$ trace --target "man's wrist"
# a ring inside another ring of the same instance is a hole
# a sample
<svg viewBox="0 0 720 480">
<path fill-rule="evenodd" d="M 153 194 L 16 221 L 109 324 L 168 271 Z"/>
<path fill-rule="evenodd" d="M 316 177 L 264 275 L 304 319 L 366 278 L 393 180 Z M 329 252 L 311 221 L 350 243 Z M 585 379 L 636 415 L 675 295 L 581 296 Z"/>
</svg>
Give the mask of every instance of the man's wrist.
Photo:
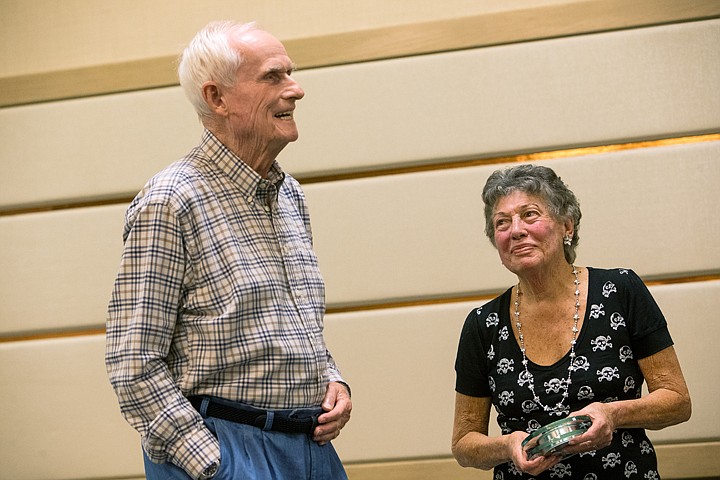
<svg viewBox="0 0 720 480">
<path fill-rule="evenodd" d="M 219 469 L 220 465 L 220 460 L 218 459 L 210 465 L 202 472 L 198 478 L 198 480 L 209 480 L 213 478 L 217 473 Z"/>
<path fill-rule="evenodd" d="M 337 381 L 337 382 L 345 387 L 348 393 L 348 395 L 351 399 L 352 395 L 351 389 L 350 387 L 346 382 L 342 381 Z"/>
</svg>

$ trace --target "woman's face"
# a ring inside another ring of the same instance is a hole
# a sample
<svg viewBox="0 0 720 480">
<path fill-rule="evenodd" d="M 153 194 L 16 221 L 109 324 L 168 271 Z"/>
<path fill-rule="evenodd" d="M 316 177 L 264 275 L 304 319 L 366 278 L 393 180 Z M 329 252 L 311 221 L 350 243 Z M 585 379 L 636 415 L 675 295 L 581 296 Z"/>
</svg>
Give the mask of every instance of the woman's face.
<svg viewBox="0 0 720 480">
<path fill-rule="evenodd" d="M 567 233 L 572 234 L 572 224 L 569 222 L 565 225 L 556 220 L 550 213 L 548 207 L 540 197 L 518 191 L 514 191 L 497 201 L 492 218 L 495 231 L 494 239 L 502 264 L 515 274 L 553 265 L 557 262 L 565 262 L 563 247 L 563 238 Z"/>
</svg>

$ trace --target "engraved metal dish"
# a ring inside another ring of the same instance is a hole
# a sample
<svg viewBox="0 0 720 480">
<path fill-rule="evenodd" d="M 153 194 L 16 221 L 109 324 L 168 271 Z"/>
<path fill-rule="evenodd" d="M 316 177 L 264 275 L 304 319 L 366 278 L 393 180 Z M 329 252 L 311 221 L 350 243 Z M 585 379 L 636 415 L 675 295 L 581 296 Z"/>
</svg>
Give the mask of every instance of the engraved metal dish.
<svg viewBox="0 0 720 480">
<path fill-rule="evenodd" d="M 571 456 L 563 454 L 562 451 L 570 439 L 582 434 L 589 428 L 592 422 L 589 416 L 583 415 L 569 417 L 553 422 L 536 430 L 531 434 L 522 442 L 522 446 L 530 459 L 540 456 L 554 455 L 558 455 L 564 458 Z"/>
</svg>

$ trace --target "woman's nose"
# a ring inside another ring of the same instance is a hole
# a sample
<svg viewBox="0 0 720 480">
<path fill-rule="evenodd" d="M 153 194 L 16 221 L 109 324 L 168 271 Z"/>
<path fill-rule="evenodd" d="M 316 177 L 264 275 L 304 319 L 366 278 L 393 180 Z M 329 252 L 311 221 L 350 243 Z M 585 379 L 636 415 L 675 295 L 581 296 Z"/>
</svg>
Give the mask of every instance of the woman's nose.
<svg viewBox="0 0 720 480">
<path fill-rule="evenodd" d="M 511 225 L 511 233 L 514 238 L 520 238 L 526 235 L 526 231 L 524 227 L 524 223 L 517 217 L 513 217 Z"/>
</svg>

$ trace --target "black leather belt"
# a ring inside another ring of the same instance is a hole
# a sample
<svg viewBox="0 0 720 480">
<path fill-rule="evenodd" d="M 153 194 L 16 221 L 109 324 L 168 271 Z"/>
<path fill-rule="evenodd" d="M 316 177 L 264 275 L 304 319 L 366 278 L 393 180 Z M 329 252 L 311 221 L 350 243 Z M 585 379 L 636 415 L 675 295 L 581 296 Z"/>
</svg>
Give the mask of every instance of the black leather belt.
<svg viewBox="0 0 720 480">
<path fill-rule="evenodd" d="M 242 408 L 230 406 L 209 399 L 205 414 L 208 416 L 256 427 L 262 429 L 286 433 L 301 434 L 312 434 L 318 423 L 317 419 L 318 415 L 299 417 L 294 415 L 288 411 L 267 411 L 252 407 Z M 206 397 L 192 396 L 187 398 L 198 412 L 201 412 L 202 404 Z M 267 426 L 269 416 L 273 417 Z"/>
</svg>

